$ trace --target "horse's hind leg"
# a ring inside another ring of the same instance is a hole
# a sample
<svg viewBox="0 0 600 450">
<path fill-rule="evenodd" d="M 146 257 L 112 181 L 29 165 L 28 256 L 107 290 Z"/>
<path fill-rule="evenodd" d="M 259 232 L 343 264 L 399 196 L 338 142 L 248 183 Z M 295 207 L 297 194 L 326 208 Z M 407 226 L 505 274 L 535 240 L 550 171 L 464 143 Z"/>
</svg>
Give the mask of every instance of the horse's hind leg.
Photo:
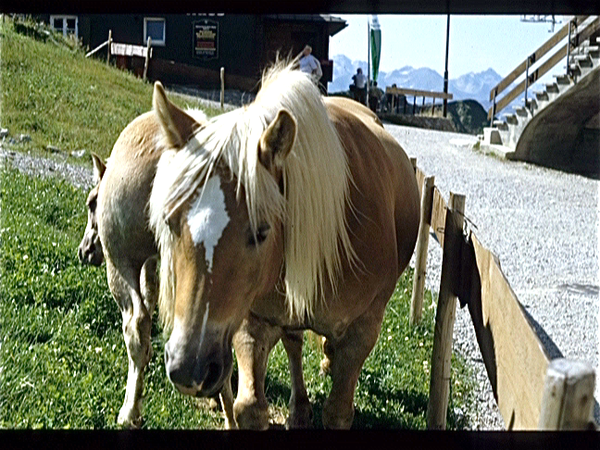
<svg viewBox="0 0 600 450">
<path fill-rule="evenodd" d="M 144 370 L 150 359 L 152 350 L 150 345 L 151 323 L 151 318 L 157 299 L 156 272 L 156 258 L 150 258 L 144 264 L 140 272 L 128 267 L 124 271 L 120 271 L 107 259 L 107 267 L 108 280 L 110 289 L 121 310 L 123 321 L 123 333 L 128 355 L 128 372 L 125 399 L 117 420 L 118 424 L 125 427 L 138 428 L 141 424 L 141 399 L 143 391 L 143 382 Z"/>
<path fill-rule="evenodd" d="M 289 403 L 289 414 L 286 424 L 286 429 L 307 428 L 312 427 L 312 408 L 307 393 L 303 377 L 302 360 L 303 331 L 284 331 L 282 341 L 288 356 L 291 381 L 291 395 Z"/>
<path fill-rule="evenodd" d="M 350 429 L 354 416 L 354 408 L 353 403 L 355 390 L 359 374 L 365 360 L 374 346 L 377 340 L 384 312 L 369 310 L 351 324 L 340 338 L 328 338 L 326 342 L 332 380 L 332 388 L 329 396 L 323 406 L 323 424 L 326 429 Z"/>
<path fill-rule="evenodd" d="M 264 392 L 264 387 L 268 357 L 271 350 L 281 337 L 282 331 L 280 327 L 275 327 L 251 314 L 244 320 L 233 338 L 233 342 L 239 370 L 238 394 L 234 406 L 234 413 L 237 424 L 242 429 L 268 429 L 269 423 L 268 404 Z"/>
</svg>

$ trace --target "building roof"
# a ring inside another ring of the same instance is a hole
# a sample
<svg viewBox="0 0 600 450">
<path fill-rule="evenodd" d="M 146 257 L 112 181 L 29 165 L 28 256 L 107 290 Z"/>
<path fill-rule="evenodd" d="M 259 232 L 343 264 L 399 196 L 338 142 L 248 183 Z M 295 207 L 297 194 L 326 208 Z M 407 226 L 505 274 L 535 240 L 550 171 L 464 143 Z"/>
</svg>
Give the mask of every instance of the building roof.
<svg viewBox="0 0 600 450">
<path fill-rule="evenodd" d="M 295 22 L 321 22 L 327 25 L 328 33 L 330 37 L 347 27 L 346 20 L 326 14 L 269 14 L 264 17 L 273 20 Z"/>
</svg>

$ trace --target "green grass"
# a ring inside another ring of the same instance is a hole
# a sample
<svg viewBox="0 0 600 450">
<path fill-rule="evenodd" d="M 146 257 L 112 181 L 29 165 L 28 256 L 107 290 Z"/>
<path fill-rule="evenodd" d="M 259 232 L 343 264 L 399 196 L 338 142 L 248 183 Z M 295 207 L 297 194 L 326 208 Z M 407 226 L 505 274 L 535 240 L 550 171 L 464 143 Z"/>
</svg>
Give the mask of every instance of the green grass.
<svg viewBox="0 0 600 450">
<path fill-rule="evenodd" d="M 128 123 L 139 115 L 151 109 L 152 93 L 152 84 L 144 82 L 128 72 L 116 69 L 99 60 L 86 58 L 82 48 L 56 34 L 46 43 L 15 31 L 15 23 L 7 18 L 4 23 L 0 21 L 2 98 L 1 126 L 9 129 L 11 136 L 26 134 L 31 135 L 31 142 L 18 146 L 17 150 L 45 153 L 48 144 L 67 152 L 84 149 L 95 152 L 105 158 L 109 156 L 111 149 L 119 134 Z M 183 107 L 198 107 L 199 103 L 184 101 L 178 96 L 171 96 L 176 104 Z M 26 22 L 19 27 L 26 29 L 37 29 L 33 22 Z M 217 110 L 209 109 L 206 113 L 210 116 L 217 114 Z"/>
<path fill-rule="evenodd" d="M 81 266 L 75 254 L 86 224 L 85 193 L 59 178 L 30 177 L 8 167 L 0 168 L 0 428 L 33 428 L 114 429 L 124 394 L 128 360 L 122 336 L 120 313 L 108 290 L 105 269 Z M 9 127 L 11 134 L 30 133 L 33 140 L 14 149 L 35 152 L 52 142 L 70 150 L 84 147 L 107 155 L 120 130 L 134 117 L 150 107 L 151 85 L 97 61 L 84 59 L 81 50 L 61 41 L 43 43 L 16 33 L 9 19 L 2 26 L 2 127 Z M 408 326 L 410 288 L 413 276 L 409 270 L 400 280 L 388 307 L 379 342 L 366 362 L 360 376 L 355 399 L 355 428 L 399 428 L 424 429 L 428 397 L 429 377 L 435 308 L 426 307 L 422 324 L 414 328 Z M 161 330 L 154 326 L 152 343 L 155 353 L 146 373 L 144 409 L 144 428 L 193 429 L 223 427 L 223 417 L 200 401 L 180 395 L 167 380 L 163 359 L 164 342 Z M 280 342 L 274 350 L 269 365 L 266 390 L 275 417 L 286 417 L 290 386 L 287 358 Z M 315 415 L 314 425 L 320 427 L 323 402 L 330 388 L 331 380 L 318 374 L 322 353 L 313 340 L 305 338 L 304 354 L 305 378 Z M 456 406 L 467 411 L 471 406 L 472 379 L 462 359 L 453 359 L 448 428 L 459 429 L 465 425 L 451 413 Z M 429 292 L 424 304 L 433 305 Z"/>
</svg>

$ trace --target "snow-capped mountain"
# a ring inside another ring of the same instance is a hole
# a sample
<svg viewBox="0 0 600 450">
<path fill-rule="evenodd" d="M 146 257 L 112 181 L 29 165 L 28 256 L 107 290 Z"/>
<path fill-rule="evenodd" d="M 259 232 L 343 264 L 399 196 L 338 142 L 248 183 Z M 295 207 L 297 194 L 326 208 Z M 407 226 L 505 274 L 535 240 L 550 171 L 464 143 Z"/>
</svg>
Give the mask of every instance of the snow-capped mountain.
<svg viewBox="0 0 600 450">
<path fill-rule="evenodd" d="M 482 72 L 466 74 L 454 79 L 449 79 L 449 90 L 453 95 L 453 100 L 462 100 L 473 99 L 480 103 L 486 110 L 490 108 L 489 94 L 492 88 L 504 78 L 490 68 Z M 441 92 L 443 88 L 443 76 L 434 70 L 427 68 L 414 68 L 410 66 L 406 66 L 388 73 L 379 71 L 378 84 L 380 88 L 384 89 L 395 84 L 399 87 Z M 366 61 L 353 61 L 345 55 L 335 55 L 333 59 L 333 80 L 328 87 L 329 93 L 347 91 L 357 68 L 361 67 L 365 74 L 368 67 Z M 531 89 L 537 89 L 536 84 Z"/>
</svg>

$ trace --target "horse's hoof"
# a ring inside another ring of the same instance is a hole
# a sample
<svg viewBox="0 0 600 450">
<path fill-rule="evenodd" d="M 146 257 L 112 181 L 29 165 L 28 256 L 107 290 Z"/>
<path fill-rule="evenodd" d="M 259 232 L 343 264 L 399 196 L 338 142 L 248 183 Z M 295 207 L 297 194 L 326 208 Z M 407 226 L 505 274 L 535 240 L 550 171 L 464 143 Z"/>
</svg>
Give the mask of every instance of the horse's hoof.
<svg viewBox="0 0 600 450">
<path fill-rule="evenodd" d="M 313 417 L 312 408 L 309 402 L 309 404 L 303 406 L 290 411 L 290 415 L 288 417 L 286 421 L 285 427 L 287 430 L 296 429 L 309 429 L 313 428 Z"/>
<path fill-rule="evenodd" d="M 236 402 L 234 405 L 234 413 L 235 421 L 240 429 L 261 430 L 265 430 L 269 429 L 269 419 L 268 406 L 260 407 L 257 403 L 245 404 Z"/>
<path fill-rule="evenodd" d="M 131 409 L 126 409 L 122 408 L 119 414 L 117 421 L 117 425 L 124 429 L 140 429 L 143 421 L 141 415 L 137 412 Z"/>
<path fill-rule="evenodd" d="M 344 411 L 344 408 L 334 407 L 326 402 L 324 406 L 322 419 L 324 428 L 327 429 L 342 429 L 346 430 L 351 428 L 354 417 L 354 409 L 353 405 L 349 410 Z"/>
</svg>

